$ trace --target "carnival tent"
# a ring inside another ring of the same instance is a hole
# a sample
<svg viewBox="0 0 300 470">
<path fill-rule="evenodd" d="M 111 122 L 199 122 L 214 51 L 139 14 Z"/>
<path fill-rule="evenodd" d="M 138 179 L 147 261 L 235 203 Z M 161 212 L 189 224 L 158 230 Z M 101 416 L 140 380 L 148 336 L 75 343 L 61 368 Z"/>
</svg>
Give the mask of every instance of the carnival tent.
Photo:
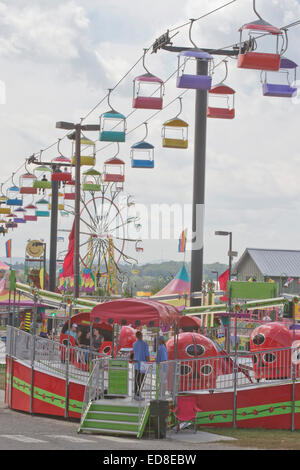
<svg viewBox="0 0 300 470">
<path fill-rule="evenodd" d="M 182 315 L 176 307 L 152 300 L 144 299 L 118 299 L 97 305 L 91 312 L 91 321 L 94 323 L 106 322 L 110 324 L 131 325 L 134 327 L 142 326 L 155 327 L 169 327 L 177 324 Z"/>
<path fill-rule="evenodd" d="M 11 268 L 10 267 L 1 261 L 0 262 L 0 271 L 7 271 Z"/>
<path fill-rule="evenodd" d="M 157 293 L 156 293 L 154 297 L 159 297 L 163 295 L 177 294 L 182 295 L 189 294 L 190 292 L 190 278 L 185 266 L 184 264 L 177 274 L 162 290 Z"/>
</svg>

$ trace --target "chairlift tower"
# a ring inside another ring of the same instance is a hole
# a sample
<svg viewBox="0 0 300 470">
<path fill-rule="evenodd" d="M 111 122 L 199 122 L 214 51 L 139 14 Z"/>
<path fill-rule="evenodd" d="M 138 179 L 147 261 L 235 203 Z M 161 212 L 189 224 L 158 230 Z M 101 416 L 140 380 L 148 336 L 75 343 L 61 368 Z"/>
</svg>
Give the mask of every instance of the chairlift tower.
<svg viewBox="0 0 300 470">
<path fill-rule="evenodd" d="M 201 298 L 193 298 L 193 293 L 202 291 L 203 273 L 203 239 L 204 217 L 205 195 L 206 146 L 207 134 L 207 123 L 208 93 L 208 89 L 196 89 L 195 106 L 195 124 L 194 147 L 193 188 L 192 235 L 191 270 L 191 291 L 190 306 L 196 306 L 201 305 Z M 158 48 L 170 52 L 180 53 L 189 51 L 195 56 L 200 55 L 195 57 L 196 63 L 196 76 L 209 77 L 209 64 L 207 60 L 201 58 L 201 53 L 206 53 L 213 56 L 214 55 L 232 57 L 237 57 L 239 53 L 239 47 L 227 50 L 205 49 L 199 49 L 193 42 L 194 47 L 175 47 L 170 44 L 171 39 L 166 32 L 153 46 L 153 52 L 157 52 Z M 191 28 L 192 26 L 194 20 L 191 20 Z"/>
</svg>

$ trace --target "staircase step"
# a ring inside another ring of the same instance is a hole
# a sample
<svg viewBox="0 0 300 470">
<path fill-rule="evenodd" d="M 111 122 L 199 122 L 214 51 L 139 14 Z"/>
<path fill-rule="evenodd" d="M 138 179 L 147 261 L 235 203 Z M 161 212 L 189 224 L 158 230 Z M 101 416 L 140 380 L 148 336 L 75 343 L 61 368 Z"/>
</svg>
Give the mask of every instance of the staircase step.
<svg viewBox="0 0 300 470">
<path fill-rule="evenodd" d="M 138 432 L 138 424 L 134 424 L 130 422 L 116 421 L 110 421 L 91 419 L 85 419 L 84 423 L 84 427 L 87 428 L 92 428 L 97 429 L 102 431 L 104 429 L 112 431 L 128 431 L 133 432 L 137 434 Z"/>
<path fill-rule="evenodd" d="M 96 411 L 110 413 L 125 413 L 138 414 L 140 410 L 141 409 L 137 406 L 133 404 L 132 406 L 127 404 L 128 405 L 108 405 L 95 403 L 91 403 L 90 411 Z"/>
<path fill-rule="evenodd" d="M 115 412 L 113 413 L 109 413 L 102 411 L 97 411 L 89 410 L 86 416 L 86 419 L 92 419 L 108 421 L 130 422 L 134 422 L 138 423 L 139 421 L 139 415 L 137 414 Z"/>
</svg>

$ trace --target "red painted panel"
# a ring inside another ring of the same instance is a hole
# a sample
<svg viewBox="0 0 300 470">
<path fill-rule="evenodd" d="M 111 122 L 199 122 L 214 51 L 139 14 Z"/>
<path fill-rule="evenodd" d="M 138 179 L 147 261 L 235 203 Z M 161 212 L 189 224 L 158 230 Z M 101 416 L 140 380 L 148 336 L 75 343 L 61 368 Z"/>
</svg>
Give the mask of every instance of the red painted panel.
<svg viewBox="0 0 300 470">
<path fill-rule="evenodd" d="M 23 411 L 30 412 L 30 394 L 20 391 L 13 386 L 11 396 L 11 408 Z M 30 388 L 31 380 L 31 368 L 24 365 L 16 361 L 13 361 L 13 373 L 14 381 L 18 383 L 19 378 L 21 382 L 25 382 Z"/>
<path fill-rule="evenodd" d="M 65 416 L 65 393 L 66 391 L 65 380 L 39 371 L 34 371 L 34 387 L 39 388 L 34 390 L 33 405 L 33 413 L 50 415 L 55 416 Z M 82 402 L 84 397 L 84 385 L 74 383 L 70 382 L 69 387 L 69 413 L 69 417 L 80 419 Z M 13 387 L 12 394 L 11 408 L 20 411 L 30 412 L 30 394 L 24 392 Z M 20 378 L 20 386 L 23 386 L 21 382 L 25 382 L 27 389 L 31 382 L 31 370 L 29 366 L 28 367 L 16 361 L 13 362 L 14 369 L 13 374 L 17 383 Z M 7 390 L 7 399 L 9 399 L 8 388 Z M 10 367 L 9 358 L 7 367 Z M 24 389 L 26 388 L 24 384 Z"/>
<path fill-rule="evenodd" d="M 163 105 L 163 100 L 162 98 L 150 97 L 138 97 L 134 99 L 133 100 L 133 108 L 140 109 L 156 109 L 161 110 Z"/>
<path fill-rule="evenodd" d="M 222 108 L 212 107 L 208 107 L 207 116 L 207 117 L 211 118 L 228 119 L 234 119 L 235 115 L 235 111 L 234 109 Z"/>
<path fill-rule="evenodd" d="M 239 54 L 238 59 L 238 67 L 240 68 L 260 70 L 273 71 L 278 71 L 280 67 L 280 54 L 272 54 L 251 52 L 247 52 L 244 54 Z"/>
</svg>

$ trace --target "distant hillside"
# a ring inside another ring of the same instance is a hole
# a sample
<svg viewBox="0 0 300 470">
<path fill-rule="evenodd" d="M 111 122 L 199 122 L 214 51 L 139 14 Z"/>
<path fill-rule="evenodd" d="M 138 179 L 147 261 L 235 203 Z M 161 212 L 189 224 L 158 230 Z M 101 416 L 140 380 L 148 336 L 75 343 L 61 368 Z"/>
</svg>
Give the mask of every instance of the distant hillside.
<svg viewBox="0 0 300 470">
<path fill-rule="evenodd" d="M 127 266 L 122 266 L 122 271 L 128 273 L 127 289 L 134 293 L 137 291 L 147 291 L 156 292 L 160 290 L 172 280 L 182 267 L 182 262 L 169 261 L 156 264 L 157 263 L 150 263 L 132 268 Z M 204 265 L 204 269 L 203 278 L 206 280 L 216 280 L 217 275 L 211 271 L 217 271 L 219 276 L 229 267 L 227 265 L 216 262 L 217 263 L 208 264 Z M 190 274 L 190 263 L 186 263 L 186 267 L 189 274 Z"/>
</svg>

